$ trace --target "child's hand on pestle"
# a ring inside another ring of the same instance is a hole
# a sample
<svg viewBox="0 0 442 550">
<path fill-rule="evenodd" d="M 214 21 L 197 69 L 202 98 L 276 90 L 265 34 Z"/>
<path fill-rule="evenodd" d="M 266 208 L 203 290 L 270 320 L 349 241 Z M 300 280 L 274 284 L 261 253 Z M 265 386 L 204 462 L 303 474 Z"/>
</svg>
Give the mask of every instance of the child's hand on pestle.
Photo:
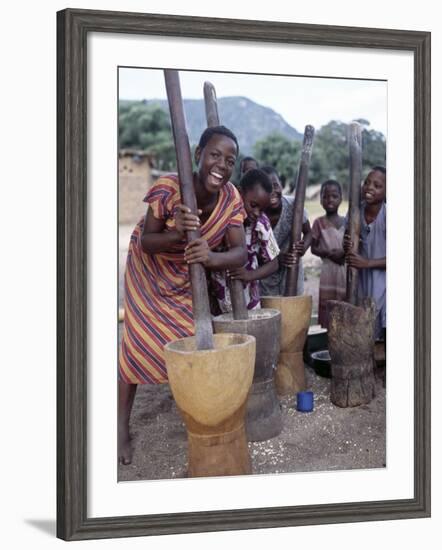
<svg viewBox="0 0 442 550">
<path fill-rule="evenodd" d="M 176 208 L 174 215 L 176 231 L 184 237 L 186 231 L 193 231 L 199 229 L 201 225 L 201 223 L 197 215 L 191 214 L 190 208 L 182 204 L 178 204 Z M 198 214 L 202 214 L 202 210 L 197 210 Z"/>
<path fill-rule="evenodd" d="M 192 241 L 187 245 L 185 249 L 184 254 L 185 261 L 189 264 L 202 263 L 205 267 L 210 267 L 210 261 L 213 253 L 210 249 L 207 242 L 204 238 L 199 238 Z"/>
<path fill-rule="evenodd" d="M 243 282 L 247 282 L 251 281 L 251 274 L 252 272 L 248 270 L 244 267 L 239 267 L 241 268 L 236 268 L 227 270 L 227 274 L 232 280 L 239 279 L 237 280 L 242 280 Z"/>
<path fill-rule="evenodd" d="M 353 247 L 353 242 L 351 239 L 350 235 L 347 233 L 345 233 L 344 236 L 343 243 L 343 247 L 345 255 L 346 255 L 352 251 Z"/>
<path fill-rule="evenodd" d="M 347 264 L 351 267 L 359 269 L 365 269 L 370 267 L 369 262 L 369 260 L 356 253 L 352 252 L 349 252 L 345 257 Z"/>
<path fill-rule="evenodd" d="M 304 256 L 306 249 L 304 240 L 299 240 L 294 244 L 293 249 L 299 258 L 300 257 Z"/>
<path fill-rule="evenodd" d="M 281 252 L 279 256 L 279 260 L 281 265 L 285 267 L 293 267 L 298 261 L 298 257 L 299 257 L 297 252 L 296 245 L 293 245 L 292 250 L 291 252 Z"/>
</svg>

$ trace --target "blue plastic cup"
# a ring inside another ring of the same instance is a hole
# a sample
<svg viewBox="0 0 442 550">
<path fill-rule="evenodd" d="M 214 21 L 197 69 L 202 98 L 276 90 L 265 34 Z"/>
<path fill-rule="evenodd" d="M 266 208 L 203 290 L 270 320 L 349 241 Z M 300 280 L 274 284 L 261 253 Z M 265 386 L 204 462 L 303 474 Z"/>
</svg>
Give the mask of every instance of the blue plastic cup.
<svg viewBox="0 0 442 550">
<path fill-rule="evenodd" d="M 297 407 L 296 407 L 299 412 L 312 412 L 314 407 L 314 399 L 312 391 L 302 391 L 297 393 Z"/>
</svg>

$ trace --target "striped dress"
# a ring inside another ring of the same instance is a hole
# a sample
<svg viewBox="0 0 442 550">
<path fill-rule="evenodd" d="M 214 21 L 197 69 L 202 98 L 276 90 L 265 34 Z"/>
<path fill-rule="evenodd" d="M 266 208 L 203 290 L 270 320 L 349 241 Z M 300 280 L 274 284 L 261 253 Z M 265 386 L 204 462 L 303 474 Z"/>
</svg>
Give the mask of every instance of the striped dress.
<svg viewBox="0 0 442 550">
<path fill-rule="evenodd" d="M 163 347 L 168 342 L 194 334 L 191 293 L 188 267 L 184 260 L 185 240 L 172 247 L 170 251 L 153 254 L 144 253 L 141 246 L 141 238 L 144 222 L 144 217 L 136 226 L 131 236 L 126 264 L 124 305 L 125 313 L 122 341 L 119 357 L 119 376 L 122 381 L 133 384 L 167 383 L 167 373 L 164 360 Z M 213 212 L 201 228 L 201 234 L 207 241 L 211 249 L 220 245 L 228 228 L 242 226 L 245 216 L 242 200 L 236 188 L 229 182 L 220 190 L 218 200 Z M 177 175 L 168 175 L 157 180 L 144 199 L 152 210 L 154 217 L 165 221 L 165 231 L 175 230 L 174 214 L 176 206 L 182 202 Z"/>
</svg>

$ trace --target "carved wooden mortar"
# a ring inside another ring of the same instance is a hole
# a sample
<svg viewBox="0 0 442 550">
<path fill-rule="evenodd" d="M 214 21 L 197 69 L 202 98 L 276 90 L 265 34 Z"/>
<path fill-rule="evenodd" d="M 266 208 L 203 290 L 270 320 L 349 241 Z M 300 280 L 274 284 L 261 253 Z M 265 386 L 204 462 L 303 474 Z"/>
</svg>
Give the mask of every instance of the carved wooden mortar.
<svg viewBox="0 0 442 550">
<path fill-rule="evenodd" d="M 261 303 L 264 308 L 273 308 L 281 311 L 281 348 L 275 378 L 276 389 L 279 395 L 294 394 L 305 389 L 305 377 L 303 355 L 303 350 L 310 322 L 312 307 L 312 297 L 307 295 L 299 296 L 267 296 L 261 298 Z"/>
<path fill-rule="evenodd" d="M 253 382 L 247 401 L 246 418 L 246 433 L 249 441 L 263 441 L 279 435 L 282 430 L 282 418 L 280 405 L 276 393 L 274 375 L 280 350 L 281 314 L 277 309 L 259 309 L 248 312 L 248 320 L 234 320 L 231 313 L 224 314 L 215 318 L 213 322 L 216 333 L 231 333 L 250 334 L 256 338 L 256 355 Z"/>
<path fill-rule="evenodd" d="M 214 349 L 204 350 L 197 350 L 194 337 L 184 338 L 168 344 L 164 347 L 165 357 L 170 386 L 175 400 L 184 420 L 188 434 L 188 477 L 236 475 L 251 473 L 251 464 L 248 449 L 244 421 L 247 397 L 253 378 L 256 346 L 254 337 L 243 334 L 216 334 L 214 338 Z"/>
</svg>

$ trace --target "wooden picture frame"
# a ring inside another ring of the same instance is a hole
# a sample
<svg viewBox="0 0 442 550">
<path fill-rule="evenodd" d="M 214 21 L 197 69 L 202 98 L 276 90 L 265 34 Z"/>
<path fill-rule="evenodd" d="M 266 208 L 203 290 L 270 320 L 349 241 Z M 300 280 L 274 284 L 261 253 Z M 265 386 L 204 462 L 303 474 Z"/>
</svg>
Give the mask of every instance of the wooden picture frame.
<svg viewBox="0 0 442 550">
<path fill-rule="evenodd" d="M 57 536 L 66 540 L 136 536 L 259 528 L 428 517 L 430 513 L 430 166 L 430 33 L 424 32 L 192 17 L 67 9 L 57 14 L 57 126 L 57 254 L 57 360 L 58 364 L 57 403 Z M 414 497 L 410 499 L 347 503 L 114 517 L 88 518 L 87 513 L 87 227 L 86 219 L 87 195 L 87 35 L 91 32 L 136 34 L 277 43 L 410 51 L 414 58 L 414 153 L 415 225 L 421 229 L 415 232 L 414 301 L 415 306 L 414 331 Z"/>
</svg>

